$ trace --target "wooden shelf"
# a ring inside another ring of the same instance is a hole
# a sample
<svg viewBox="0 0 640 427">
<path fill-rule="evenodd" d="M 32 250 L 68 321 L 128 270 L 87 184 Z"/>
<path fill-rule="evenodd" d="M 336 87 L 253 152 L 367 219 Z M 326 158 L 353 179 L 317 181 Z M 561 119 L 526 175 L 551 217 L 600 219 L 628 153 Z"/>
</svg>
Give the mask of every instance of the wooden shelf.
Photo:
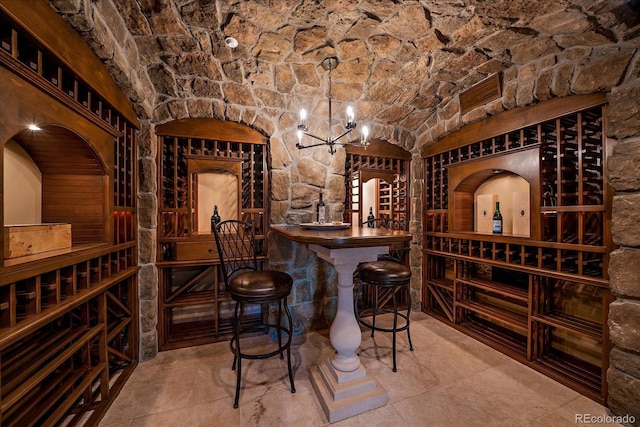
<svg viewBox="0 0 640 427">
<path fill-rule="evenodd" d="M 551 314 L 540 314 L 532 316 L 532 320 L 540 322 L 550 326 L 570 331 L 582 335 L 586 336 L 600 342 L 602 341 L 602 325 L 573 316 L 561 313 L 555 313 Z"/>
<path fill-rule="evenodd" d="M 525 335 L 528 333 L 527 317 L 516 313 L 494 307 L 489 305 L 471 301 L 458 301 L 454 305 L 466 309 L 511 326 L 517 331 Z"/>
<path fill-rule="evenodd" d="M 555 379 L 600 402 L 606 401 L 606 374 L 609 346 L 607 323 L 608 305 L 611 299 L 607 272 L 610 253 L 614 247 L 609 231 L 611 206 L 606 171 L 607 137 L 603 95 L 591 95 L 546 102 L 523 110 L 503 113 L 454 132 L 423 151 L 425 175 L 423 237 L 424 270 L 423 309 L 464 332 L 504 352 Z M 475 191 L 490 177 L 495 169 L 511 172 L 525 179 L 530 185 L 531 237 L 473 233 L 473 207 Z M 508 283 L 500 274 L 525 276 L 520 287 Z M 455 284 L 450 288 L 445 277 L 454 277 Z"/>
<path fill-rule="evenodd" d="M 528 290 L 505 284 L 477 278 L 462 278 L 460 279 L 456 279 L 456 281 L 473 287 L 486 290 L 492 292 L 524 302 L 528 302 Z"/>
</svg>

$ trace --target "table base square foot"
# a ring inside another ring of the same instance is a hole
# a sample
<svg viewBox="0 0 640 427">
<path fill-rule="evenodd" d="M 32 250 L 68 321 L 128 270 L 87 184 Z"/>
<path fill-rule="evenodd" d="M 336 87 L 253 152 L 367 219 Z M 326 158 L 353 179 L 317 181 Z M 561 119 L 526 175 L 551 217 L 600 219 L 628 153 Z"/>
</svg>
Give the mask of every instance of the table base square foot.
<svg viewBox="0 0 640 427">
<path fill-rule="evenodd" d="M 348 382 L 338 383 L 335 374 L 330 371 L 335 369 L 329 362 L 319 366 L 312 367 L 310 374 L 310 379 L 318 400 L 329 423 L 334 423 L 353 416 L 369 411 L 387 404 L 389 400 L 387 392 L 373 377 L 366 375 Z"/>
</svg>

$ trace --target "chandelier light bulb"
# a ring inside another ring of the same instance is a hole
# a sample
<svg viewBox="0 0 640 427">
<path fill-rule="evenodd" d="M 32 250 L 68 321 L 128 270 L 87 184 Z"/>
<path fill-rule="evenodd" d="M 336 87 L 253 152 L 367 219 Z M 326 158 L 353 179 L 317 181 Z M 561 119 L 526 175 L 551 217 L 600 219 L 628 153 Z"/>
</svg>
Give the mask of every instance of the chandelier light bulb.
<svg viewBox="0 0 640 427">
<path fill-rule="evenodd" d="M 362 143 L 363 145 L 367 145 L 369 134 L 369 130 L 367 126 L 363 126 L 361 133 L 362 133 Z"/>
<path fill-rule="evenodd" d="M 299 113 L 299 118 L 298 129 L 304 131 L 308 130 L 307 129 L 307 114 L 306 109 L 302 108 Z"/>
<path fill-rule="evenodd" d="M 347 124 L 350 124 L 354 122 L 355 114 L 354 116 L 354 111 L 351 105 L 348 105 L 346 112 L 347 112 Z"/>
</svg>

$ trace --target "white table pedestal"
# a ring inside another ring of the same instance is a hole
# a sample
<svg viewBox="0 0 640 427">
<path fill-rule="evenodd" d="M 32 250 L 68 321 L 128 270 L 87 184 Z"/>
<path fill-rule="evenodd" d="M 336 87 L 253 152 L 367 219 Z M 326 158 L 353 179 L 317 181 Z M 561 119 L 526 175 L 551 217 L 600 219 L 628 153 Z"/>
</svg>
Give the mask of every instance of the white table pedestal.
<svg viewBox="0 0 640 427">
<path fill-rule="evenodd" d="M 329 248 L 311 243 L 308 248 L 317 253 L 318 257 L 332 264 L 336 269 L 338 276 L 338 304 L 336 316 L 330 328 L 330 341 L 336 352 L 332 359 L 312 368 L 310 374 L 311 382 L 329 423 L 333 423 L 388 404 L 388 396 L 386 391 L 374 378 L 367 374 L 356 353 L 361 343 L 361 331 L 354 314 L 353 291 L 353 274 L 359 263 L 377 260 L 378 255 L 388 253 L 388 246 L 377 246 L 353 248 Z"/>
</svg>

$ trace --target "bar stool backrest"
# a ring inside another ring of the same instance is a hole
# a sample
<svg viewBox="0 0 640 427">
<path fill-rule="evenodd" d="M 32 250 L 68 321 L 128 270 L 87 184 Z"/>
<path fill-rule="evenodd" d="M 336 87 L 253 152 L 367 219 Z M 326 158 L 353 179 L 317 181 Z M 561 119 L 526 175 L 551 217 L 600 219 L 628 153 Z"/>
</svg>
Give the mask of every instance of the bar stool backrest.
<svg viewBox="0 0 640 427">
<path fill-rule="evenodd" d="M 236 275 L 245 271 L 255 270 L 259 270 L 257 259 L 255 234 L 255 230 L 252 223 L 235 220 L 226 220 L 218 224 L 214 229 L 214 236 L 220 260 L 221 269 L 225 284 L 225 288 L 228 290 L 230 280 Z"/>
</svg>

